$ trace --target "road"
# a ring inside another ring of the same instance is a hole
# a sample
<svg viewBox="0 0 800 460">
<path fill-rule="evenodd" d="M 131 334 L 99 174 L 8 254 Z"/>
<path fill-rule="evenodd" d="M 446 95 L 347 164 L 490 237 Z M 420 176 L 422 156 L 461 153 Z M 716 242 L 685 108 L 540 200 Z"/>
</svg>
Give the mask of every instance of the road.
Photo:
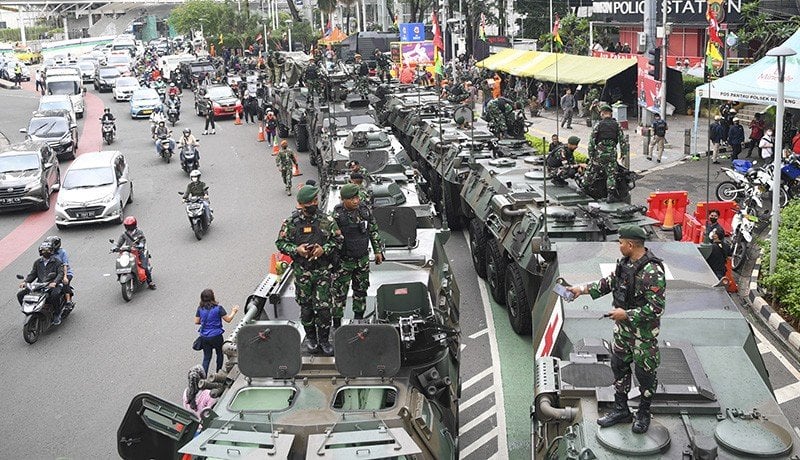
<svg viewBox="0 0 800 460">
<path fill-rule="evenodd" d="M 139 290 L 131 303 L 124 302 L 113 274 L 114 257 L 108 253 L 108 239 L 118 237 L 123 227 L 111 224 L 93 225 L 60 231 L 53 228 L 52 213 L 18 212 L 0 214 L 0 283 L 6 287 L 0 301 L 0 339 L 3 361 L 16 383 L 7 386 L 0 408 L 4 416 L 0 422 L 3 458 L 116 458 L 115 431 L 132 396 L 145 390 L 178 402 L 186 383 L 186 371 L 200 360 L 200 355 L 190 349 L 197 332 L 192 320 L 201 290 L 209 286 L 223 305 L 241 304 L 264 275 L 282 218 L 294 210 L 294 200 L 284 195 L 280 178 L 265 144 L 257 144 L 254 126 L 235 126 L 231 120 L 219 121 L 216 136 L 200 136 L 201 120 L 191 114 L 192 94 L 184 95 L 184 118 L 174 130 L 190 127 L 201 141 L 203 179 L 209 186 L 216 219 L 205 239 L 196 242 L 176 192 L 184 190 L 188 179 L 177 163 L 165 164 L 155 155 L 146 120 L 132 121 L 127 115 L 127 103 L 114 103 L 109 93 L 98 94 L 91 90 L 87 96 L 91 113 L 81 122 L 81 153 L 101 148 L 96 118 L 104 105 L 111 107 L 118 119 L 118 141 L 108 148 L 126 153 L 136 196 L 124 213 L 137 216 L 152 252 L 157 291 Z M 466 235 L 455 231 L 446 246 L 461 290 L 462 366 L 461 439 L 462 459 L 530 458 L 529 408 L 532 398 L 532 346 L 529 338 L 520 338 L 511 331 L 504 308 L 490 301 L 484 283 L 473 272 Z M 61 325 L 31 347 L 21 338 L 21 318 L 15 298 L 16 273 L 28 273 L 39 241 L 47 234 L 60 234 L 75 267 L 76 311 Z M 795 399 L 800 373 L 764 330 L 762 350 L 775 387 L 791 420 L 798 426 L 799 400 Z M 35 93 L 24 91 L 3 91 L 4 112 L 11 115 L 0 119 L 0 130 L 14 140 L 22 140 L 18 132 L 38 103 Z M 698 162 L 650 174 L 639 182 L 638 201 L 662 184 L 681 188 L 698 187 Z M 301 155 L 302 180 L 315 176 L 305 155 Z"/>
</svg>

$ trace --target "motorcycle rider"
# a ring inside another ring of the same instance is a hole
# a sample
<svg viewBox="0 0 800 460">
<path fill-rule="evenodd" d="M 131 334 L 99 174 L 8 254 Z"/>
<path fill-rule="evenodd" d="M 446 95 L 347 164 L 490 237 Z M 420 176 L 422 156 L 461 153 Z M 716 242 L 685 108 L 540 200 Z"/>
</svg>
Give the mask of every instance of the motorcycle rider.
<svg viewBox="0 0 800 460">
<path fill-rule="evenodd" d="M 183 129 L 183 136 L 179 139 L 178 144 L 181 149 L 181 163 L 184 164 L 185 162 L 183 148 L 188 147 L 194 149 L 196 162 L 199 164 L 199 141 L 192 135 L 190 127 Z"/>
<path fill-rule="evenodd" d="M 71 306 L 72 302 L 72 297 L 74 292 L 71 286 L 71 282 L 74 275 L 67 252 L 62 247 L 62 242 L 60 237 L 56 235 L 46 237 L 45 241 L 50 243 L 53 248 L 55 257 L 63 264 L 64 274 L 61 283 L 63 290 L 65 302 L 65 306 Z"/>
<path fill-rule="evenodd" d="M 100 119 L 102 125 L 103 123 L 109 122 L 112 124 L 114 133 L 116 134 L 116 126 L 115 122 L 116 118 L 114 116 L 111 112 L 110 108 L 106 107 L 103 114 Z"/>
<path fill-rule="evenodd" d="M 161 120 L 158 124 L 155 130 L 154 135 L 156 139 L 155 143 L 158 156 L 162 154 L 162 149 L 161 140 L 168 138 L 172 132 L 166 125 L 165 121 Z M 170 142 L 170 149 L 174 151 L 175 147 L 175 141 L 169 138 Z"/>
<path fill-rule="evenodd" d="M 53 245 L 46 241 L 39 245 L 39 251 L 40 257 L 35 260 L 31 271 L 20 285 L 21 290 L 16 295 L 21 306 L 25 295 L 31 292 L 26 288 L 25 283 L 51 281 L 48 285 L 49 290 L 47 302 L 54 310 L 53 324 L 57 325 L 61 323 L 61 298 L 62 290 L 59 282 L 64 272 L 62 264 L 58 258 L 54 256 Z"/>
<path fill-rule="evenodd" d="M 155 140 L 155 131 L 159 124 L 160 123 L 166 123 L 166 117 L 162 111 L 161 107 L 156 107 L 151 115 L 150 119 L 151 125 L 151 133 Z"/>
<path fill-rule="evenodd" d="M 146 254 L 146 239 L 144 233 L 137 226 L 137 219 L 133 216 L 127 216 L 123 223 L 125 230 L 118 239 L 115 248 L 117 250 L 124 245 L 138 248 L 138 255 L 140 264 L 145 271 L 149 289 L 155 290 L 156 286 L 152 279 L 151 268 L 149 262 L 149 258 Z"/>
<path fill-rule="evenodd" d="M 204 213 L 207 222 L 210 223 L 213 219 L 213 215 L 209 204 L 208 187 L 201 179 L 201 172 L 195 168 L 190 174 L 190 182 L 187 186 L 186 191 L 183 195 L 183 201 L 185 202 L 194 197 L 202 199 L 203 203 Z"/>
<path fill-rule="evenodd" d="M 168 107 L 174 106 L 176 108 L 177 112 L 177 117 L 178 121 L 180 119 L 181 105 L 181 99 L 178 97 L 177 93 L 170 93 L 167 103 Z"/>
<path fill-rule="evenodd" d="M 168 91 L 168 96 L 169 96 L 171 100 L 173 96 L 177 96 L 180 92 L 178 88 L 174 82 L 171 82 Z"/>
</svg>

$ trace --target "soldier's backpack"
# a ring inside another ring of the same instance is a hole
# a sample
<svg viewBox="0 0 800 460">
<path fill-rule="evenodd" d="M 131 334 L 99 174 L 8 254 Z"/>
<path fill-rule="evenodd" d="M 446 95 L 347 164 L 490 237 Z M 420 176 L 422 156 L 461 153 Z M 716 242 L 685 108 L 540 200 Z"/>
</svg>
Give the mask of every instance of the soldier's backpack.
<svg viewBox="0 0 800 460">
<path fill-rule="evenodd" d="M 595 142 L 597 143 L 609 140 L 616 142 L 618 140 L 619 126 L 617 122 L 612 118 L 603 118 L 598 123 L 595 133 Z"/>
<path fill-rule="evenodd" d="M 653 131 L 654 135 L 661 137 L 664 137 L 666 134 L 666 122 L 662 120 L 658 120 L 653 122 Z"/>
</svg>

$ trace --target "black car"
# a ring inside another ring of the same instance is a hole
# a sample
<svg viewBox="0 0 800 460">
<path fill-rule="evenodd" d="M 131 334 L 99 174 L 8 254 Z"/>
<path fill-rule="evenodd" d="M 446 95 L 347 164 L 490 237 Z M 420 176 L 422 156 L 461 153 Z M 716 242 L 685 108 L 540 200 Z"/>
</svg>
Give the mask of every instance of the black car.
<svg viewBox="0 0 800 460">
<path fill-rule="evenodd" d="M 60 188 L 60 169 L 55 153 L 46 142 L 27 141 L 20 143 L 0 146 L 0 209 L 12 209 L 32 206 L 42 210 L 49 209 L 50 194 Z"/>
<path fill-rule="evenodd" d="M 65 110 L 48 110 L 34 113 L 30 120 L 27 128 L 20 129 L 20 132 L 27 134 L 27 140 L 46 142 L 61 160 L 74 159 L 78 146 L 78 139 L 77 124 L 73 122 L 70 113 Z"/>
<path fill-rule="evenodd" d="M 120 72 L 117 68 L 109 66 L 105 66 L 97 68 L 93 81 L 94 89 L 100 92 L 107 91 L 111 91 L 117 78 L 121 76 Z"/>
<path fill-rule="evenodd" d="M 196 81 L 201 78 L 207 73 L 210 79 L 216 78 L 216 70 L 211 61 L 206 59 L 184 62 L 179 63 L 178 71 L 181 73 L 184 88 L 192 88 Z"/>
</svg>

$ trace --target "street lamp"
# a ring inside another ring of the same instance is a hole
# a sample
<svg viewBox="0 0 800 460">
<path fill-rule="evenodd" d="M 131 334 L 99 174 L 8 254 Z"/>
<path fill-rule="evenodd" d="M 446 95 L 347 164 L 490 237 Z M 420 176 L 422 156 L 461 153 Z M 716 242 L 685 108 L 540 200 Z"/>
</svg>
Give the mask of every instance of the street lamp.
<svg viewBox="0 0 800 460">
<path fill-rule="evenodd" d="M 792 48 L 781 46 L 769 50 L 766 55 L 777 59 L 778 77 L 777 95 L 775 148 L 773 162 L 774 174 L 773 183 L 771 227 L 770 252 L 770 259 L 769 274 L 773 274 L 777 263 L 778 232 L 780 205 L 781 163 L 783 152 L 783 128 L 785 80 L 786 58 L 798 54 Z"/>
<path fill-rule="evenodd" d="M 293 52 L 292 45 L 292 31 L 291 26 L 293 22 L 291 19 L 288 19 L 284 21 L 287 26 L 288 32 L 288 46 L 289 52 Z"/>
</svg>

